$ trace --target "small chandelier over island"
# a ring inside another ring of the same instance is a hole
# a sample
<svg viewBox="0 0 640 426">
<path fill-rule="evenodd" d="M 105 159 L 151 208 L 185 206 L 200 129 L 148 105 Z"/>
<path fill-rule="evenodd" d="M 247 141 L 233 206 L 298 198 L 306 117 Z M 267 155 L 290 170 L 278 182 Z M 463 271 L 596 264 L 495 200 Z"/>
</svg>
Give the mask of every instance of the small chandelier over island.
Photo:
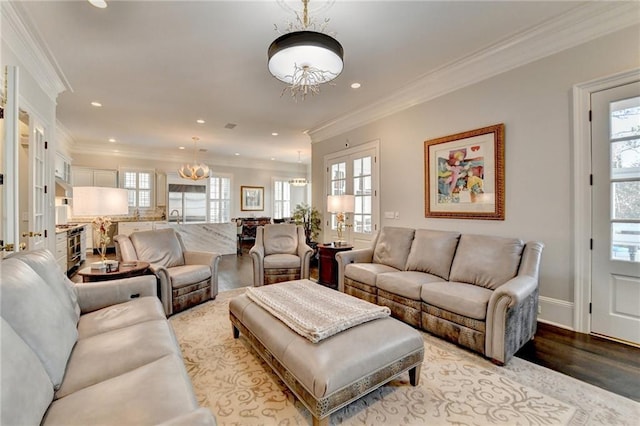
<svg viewBox="0 0 640 426">
<path fill-rule="evenodd" d="M 184 163 L 178 170 L 178 173 L 181 178 L 188 179 L 196 181 L 208 178 L 210 172 L 208 166 L 202 163 L 197 163 L 196 158 L 196 151 L 197 153 L 196 145 L 199 138 L 195 136 L 193 137 L 194 145 L 194 155 L 193 164 Z"/>
</svg>

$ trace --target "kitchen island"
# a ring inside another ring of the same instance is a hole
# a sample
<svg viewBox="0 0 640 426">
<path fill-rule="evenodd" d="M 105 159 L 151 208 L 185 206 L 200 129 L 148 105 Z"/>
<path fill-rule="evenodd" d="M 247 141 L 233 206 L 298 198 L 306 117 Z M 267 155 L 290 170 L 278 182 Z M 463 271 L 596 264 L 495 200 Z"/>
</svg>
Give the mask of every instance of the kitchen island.
<svg viewBox="0 0 640 426">
<path fill-rule="evenodd" d="M 154 222 L 154 229 L 162 229 L 171 227 L 177 231 L 182 238 L 186 249 L 192 251 L 204 251 L 215 252 L 223 255 L 232 254 L 236 254 L 237 249 L 237 245 L 236 241 L 237 237 L 237 231 L 236 224 L 232 222 L 224 223 L 199 223 L 177 224 L 165 222 Z"/>
</svg>

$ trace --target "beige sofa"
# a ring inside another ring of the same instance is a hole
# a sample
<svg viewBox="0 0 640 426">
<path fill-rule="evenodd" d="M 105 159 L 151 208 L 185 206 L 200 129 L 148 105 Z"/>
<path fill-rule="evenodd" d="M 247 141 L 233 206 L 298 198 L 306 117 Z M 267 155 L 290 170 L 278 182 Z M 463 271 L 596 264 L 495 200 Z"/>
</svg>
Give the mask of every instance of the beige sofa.
<svg viewBox="0 0 640 426">
<path fill-rule="evenodd" d="M 0 263 L 1 314 L 0 425 L 19 425 L 216 425 L 215 419 L 208 409 L 198 407 L 176 338 L 156 295 L 156 280 L 152 275 L 98 283 L 74 284 L 60 271 L 53 254 L 46 250 L 18 253 Z"/>
<path fill-rule="evenodd" d="M 114 237 L 116 245 L 116 253 L 119 260 L 127 262 L 140 260 L 150 262 L 150 270 L 157 276 L 160 297 L 162 301 L 165 313 L 168 316 L 214 298 L 218 295 L 218 266 L 220 259 L 220 253 L 190 251 L 186 250 L 179 233 L 171 228 L 157 230 L 134 232 L 130 236 L 118 235 Z"/>
<path fill-rule="evenodd" d="M 371 248 L 338 253 L 336 257 L 339 267 L 339 289 L 349 294 L 390 308 L 394 317 L 451 341 L 477 351 L 498 364 L 507 363 L 518 349 L 534 337 L 536 329 L 538 302 L 538 272 L 543 244 L 538 242 L 525 243 L 518 239 L 421 229 L 385 227 L 375 239 Z"/>
</svg>

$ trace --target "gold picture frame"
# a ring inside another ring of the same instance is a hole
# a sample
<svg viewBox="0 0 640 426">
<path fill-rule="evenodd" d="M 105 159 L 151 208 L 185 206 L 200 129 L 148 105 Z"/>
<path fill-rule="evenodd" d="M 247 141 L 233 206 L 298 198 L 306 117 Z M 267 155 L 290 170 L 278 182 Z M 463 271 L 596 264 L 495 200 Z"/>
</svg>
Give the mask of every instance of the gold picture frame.
<svg viewBox="0 0 640 426">
<path fill-rule="evenodd" d="M 425 187 L 425 217 L 492 220 L 505 220 L 505 171 L 504 148 L 504 123 L 494 125 L 426 141 L 424 143 Z"/>
<path fill-rule="evenodd" d="M 264 187 L 248 186 L 241 186 L 241 211 L 264 211 Z"/>
</svg>

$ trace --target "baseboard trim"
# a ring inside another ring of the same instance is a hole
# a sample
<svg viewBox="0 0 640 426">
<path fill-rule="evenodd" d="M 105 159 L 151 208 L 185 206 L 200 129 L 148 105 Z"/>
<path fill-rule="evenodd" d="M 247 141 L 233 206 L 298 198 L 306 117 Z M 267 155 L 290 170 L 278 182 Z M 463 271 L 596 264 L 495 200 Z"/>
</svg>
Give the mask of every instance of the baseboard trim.
<svg viewBox="0 0 640 426">
<path fill-rule="evenodd" d="M 573 324 L 574 304 L 566 301 L 543 296 L 539 296 L 539 301 L 540 313 L 538 316 L 538 321 L 548 324 L 567 329 L 574 330 Z"/>
</svg>

